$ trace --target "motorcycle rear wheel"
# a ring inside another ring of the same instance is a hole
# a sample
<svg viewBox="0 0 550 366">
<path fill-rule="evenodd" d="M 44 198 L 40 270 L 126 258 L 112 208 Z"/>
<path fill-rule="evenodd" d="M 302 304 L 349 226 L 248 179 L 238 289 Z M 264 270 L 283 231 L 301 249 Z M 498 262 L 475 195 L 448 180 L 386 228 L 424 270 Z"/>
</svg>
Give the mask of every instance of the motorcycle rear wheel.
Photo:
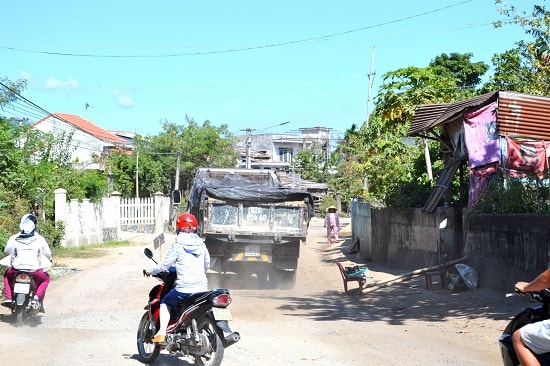
<svg viewBox="0 0 550 366">
<path fill-rule="evenodd" d="M 160 345 L 151 342 L 151 338 L 153 337 L 156 330 L 150 320 L 147 311 L 142 317 L 140 321 L 137 333 L 137 346 L 140 359 L 143 363 L 152 363 L 158 356 L 160 352 Z"/>
<path fill-rule="evenodd" d="M 19 327 L 23 326 L 23 322 L 24 308 L 22 307 L 17 306 L 15 311 L 14 314 L 15 326 Z"/>
<path fill-rule="evenodd" d="M 204 334 L 209 339 L 210 345 L 210 352 L 204 355 L 195 355 L 195 361 L 196 365 L 203 366 L 219 366 L 222 361 L 224 353 L 224 348 L 222 340 L 219 333 L 219 329 L 211 318 L 206 317 L 201 320 L 198 325 L 198 331 Z"/>
</svg>

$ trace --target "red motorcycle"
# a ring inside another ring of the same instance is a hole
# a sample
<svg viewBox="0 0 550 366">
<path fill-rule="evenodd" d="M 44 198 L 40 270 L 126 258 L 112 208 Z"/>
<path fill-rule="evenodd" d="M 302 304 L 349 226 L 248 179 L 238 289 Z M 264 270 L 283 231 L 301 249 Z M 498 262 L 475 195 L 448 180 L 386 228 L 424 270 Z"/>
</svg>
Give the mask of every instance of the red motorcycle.
<svg viewBox="0 0 550 366">
<path fill-rule="evenodd" d="M 149 300 L 144 309 L 146 310 L 140 321 L 137 336 L 137 344 L 140 360 L 148 364 L 154 362 L 163 348 L 170 354 L 177 357 L 192 357 L 197 365 L 206 366 L 217 366 L 221 364 L 225 348 L 239 341 L 240 335 L 230 329 L 228 321 L 232 320 L 232 315 L 228 307 L 232 301 L 228 289 L 214 289 L 204 292 L 195 293 L 178 304 L 178 315 L 173 314 L 167 329 L 166 340 L 163 344 L 151 342 L 151 340 L 158 330 L 160 301 L 172 288 L 177 277 L 175 271 L 168 271 L 152 276 L 160 280 L 160 283 L 154 286 L 149 293 Z M 155 262 L 152 251 L 146 247 L 144 254 Z"/>
</svg>

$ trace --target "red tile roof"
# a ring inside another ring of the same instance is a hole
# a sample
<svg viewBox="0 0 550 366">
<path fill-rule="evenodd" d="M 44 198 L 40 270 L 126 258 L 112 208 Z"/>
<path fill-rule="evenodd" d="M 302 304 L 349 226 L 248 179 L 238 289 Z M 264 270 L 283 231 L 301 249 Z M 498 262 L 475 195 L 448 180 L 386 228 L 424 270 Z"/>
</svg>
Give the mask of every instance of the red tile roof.
<svg viewBox="0 0 550 366">
<path fill-rule="evenodd" d="M 62 113 L 53 113 L 35 123 L 34 126 L 50 118 L 55 118 L 56 116 L 63 121 L 70 124 L 79 129 L 105 142 L 109 142 L 115 144 L 124 144 L 125 142 L 123 139 L 96 125 L 81 117 L 80 116 Z"/>
</svg>

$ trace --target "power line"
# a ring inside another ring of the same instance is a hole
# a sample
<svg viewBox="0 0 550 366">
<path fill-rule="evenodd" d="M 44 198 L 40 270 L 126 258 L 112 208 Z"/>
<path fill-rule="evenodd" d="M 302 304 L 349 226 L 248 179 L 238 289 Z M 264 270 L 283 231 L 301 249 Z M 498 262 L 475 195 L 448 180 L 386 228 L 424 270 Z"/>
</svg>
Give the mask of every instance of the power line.
<svg viewBox="0 0 550 366">
<path fill-rule="evenodd" d="M 207 55 L 229 53 L 240 52 L 261 49 L 285 46 L 302 43 L 317 41 L 363 31 L 401 22 L 435 13 L 472 2 L 474 0 L 467 0 L 457 3 L 409 16 L 388 21 L 368 26 L 320 36 L 270 44 L 228 49 L 216 51 L 195 52 L 185 53 L 171 53 L 155 55 L 115 55 L 117 54 L 109 55 L 85 54 L 34 50 L 18 48 L 14 47 L 0 46 L 0 49 L 22 52 L 33 53 L 57 56 L 74 57 L 101 58 L 162 58 L 192 56 Z"/>
<path fill-rule="evenodd" d="M 0 88 L 2 88 L 14 99 L 2 106 L 0 106 L 0 109 L 3 113 L 3 117 L 8 118 L 12 118 L 16 120 L 39 121 L 49 116 L 65 123 L 66 124 L 57 124 L 56 129 L 61 133 L 56 135 L 64 134 L 69 135 L 77 131 L 83 131 L 81 129 L 54 113 L 49 112 L 45 109 L 32 102 L 21 95 L 15 90 L 0 82 Z M 66 147 L 91 151 L 97 151 L 97 149 L 92 148 L 78 144 L 70 143 Z"/>
</svg>

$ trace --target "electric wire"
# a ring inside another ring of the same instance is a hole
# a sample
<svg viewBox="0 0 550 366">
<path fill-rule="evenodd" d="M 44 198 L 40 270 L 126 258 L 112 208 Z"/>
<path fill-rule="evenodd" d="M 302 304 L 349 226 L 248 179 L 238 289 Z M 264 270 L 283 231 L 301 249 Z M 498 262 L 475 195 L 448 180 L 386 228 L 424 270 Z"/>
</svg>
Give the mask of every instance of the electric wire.
<svg viewBox="0 0 550 366">
<path fill-rule="evenodd" d="M 51 51 L 39 51 L 14 47 L 0 46 L 0 49 L 23 52 L 40 54 L 57 56 L 76 57 L 99 58 L 164 58 L 190 56 L 207 55 L 229 53 L 240 52 L 261 49 L 279 47 L 328 39 L 389 25 L 421 17 L 446 10 L 472 2 L 474 0 L 466 0 L 457 3 L 438 8 L 412 15 L 376 24 L 339 32 L 319 36 L 269 44 L 244 47 L 213 51 L 193 52 L 185 53 L 171 53 L 155 55 L 122 55 L 118 54 L 104 55 L 80 53 L 55 52 Z M 493 23 L 485 23 L 481 25 L 487 25 Z"/>
<path fill-rule="evenodd" d="M 15 98 L 0 108 L 3 113 L 5 118 L 11 119 L 16 122 L 23 122 L 32 123 L 37 122 L 49 116 L 65 123 L 64 124 L 60 124 L 55 127 L 61 133 L 69 135 L 77 131 L 81 131 L 79 128 L 56 114 L 50 112 L 34 103 L 21 95 L 15 90 L 1 82 L 0 83 L 0 88 L 12 98 Z M 84 146 L 79 143 L 77 144 L 70 142 L 66 147 L 73 148 L 77 148 L 90 151 L 97 151 L 97 149 L 91 148 Z"/>
</svg>

